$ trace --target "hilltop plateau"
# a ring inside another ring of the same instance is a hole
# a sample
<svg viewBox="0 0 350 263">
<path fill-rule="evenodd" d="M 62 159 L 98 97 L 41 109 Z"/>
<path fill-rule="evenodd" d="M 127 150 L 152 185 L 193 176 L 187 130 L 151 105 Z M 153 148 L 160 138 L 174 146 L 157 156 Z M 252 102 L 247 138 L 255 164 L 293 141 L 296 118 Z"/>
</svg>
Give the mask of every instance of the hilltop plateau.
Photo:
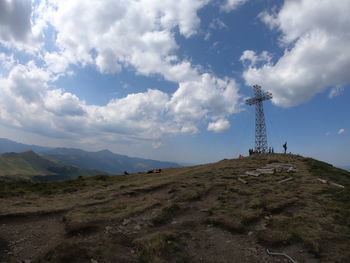
<svg viewBox="0 0 350 263">
<path fill-rule="evenodd" d="M 285 253 L 298 262 L 350 262 L 350 173 L 314 159 L 293 155 L 272 154 L 222 161 L 210 164 L 190 167 L 164 169 L 159 173 L 112 176 L 103 175 L 46 183 L 22 182 L 0 182 L 0 262 L 147 262 L 289 262 L 286 257 L 268 254 L 266 250 Z"/>
</svg>

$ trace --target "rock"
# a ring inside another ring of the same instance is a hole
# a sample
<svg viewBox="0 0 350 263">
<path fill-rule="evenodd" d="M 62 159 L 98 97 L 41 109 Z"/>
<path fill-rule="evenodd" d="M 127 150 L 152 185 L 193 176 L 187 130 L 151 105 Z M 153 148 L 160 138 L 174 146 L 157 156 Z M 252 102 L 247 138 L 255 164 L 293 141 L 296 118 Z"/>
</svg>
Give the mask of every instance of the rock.
<svg viewBox="0 0 350 263">
<path fill-rule="evenodd" d="M 91 263 L 100 263 L 98 261 L 92 258 L 91 257 L 91 261 L 90 259 Z"/>
<path fill-rule="evenodd" d="M 123 227 L 124 226 L 130 223 L 130 219 L 124 219 L 122 223 Z"/>
<path fill-rule="evenodd" d="M 31 260 L 26 259 L 26 260 L 21 261 L 24 263 L 31 263 Z"/>
<path fill-rule="evenodd" d="M 106 232 L 108 232 L 112 230 L 113 228 L 110 226 L 106 226 L 105 229 Z"/>
<path fill-rule="evenodd" d="M 344 186 L 330 181 L 329 183 L 332 187 L 333 186 L 340 188 L 346 188 Z"/>
<path fill-rule="evenodd" d="M 135 225 L 134 228 L 134 230 L 138 230 L 137 231 L 141 230 L 141 226 L 139 225 Z"/>
<path fill-rule="evenodd" d="M 248 234 L 248 236 L 252 236 L 254 233 L 251 231 L 249 231 Z"/>
<path fill-rule="evenodd" d="M 246 171 L 245 174 L 247 175 L 256 176 L 257 177 L 261 175 L 261 173 L 257 171 Z"/>
<path fill-rule="evenodd" d="M 320 178 L 318 178 L 316 179 L 324 184 L 327 184 L 328 181 Z"/>
<path fill-rule="evenodd" d="M 256 171 L 261 173 L 264 174 L 274 174 L 274 172 L 275 172 L 273 168 L 259 168 L 261 169 L 256 169 Z"/>
</svg>

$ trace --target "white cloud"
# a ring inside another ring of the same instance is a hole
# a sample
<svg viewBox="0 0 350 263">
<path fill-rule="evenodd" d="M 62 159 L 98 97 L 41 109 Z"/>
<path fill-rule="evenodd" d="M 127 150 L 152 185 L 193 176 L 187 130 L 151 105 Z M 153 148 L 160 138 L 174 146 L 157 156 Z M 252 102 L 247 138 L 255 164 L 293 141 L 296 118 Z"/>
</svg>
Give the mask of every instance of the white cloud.
<svg viewBox="0 0 350 263">
<path fill-rule="evenodd" d="M 330 136 L 331 134 L 331 132 L 326 132 L 325 134 L 326 136 Z"/>
<path fill-rule="evenodd" d="M 333 98 L 338 96 L 343 92 L 344 88 L 344 87 L 340 85 L 337 85 L 331 89 L 329 93 L 329 98 Z"/>
<path fill-rule="evenodd" d="M 53 73 L 61 73 L 65 72 L 69 65 L 69 59 L 62 55 L 55 52 L 49 53 L 51 52 L 46 52 L 43 57 L 43 59 L 45 62 L 47 69 Z"/>
<path fill-rule="evenodd" d="M 204 38 L 205 40 L 209 40 L 212 34 L 212 31 L 214 31 L 228 29 L 228 27 L 222 20 L 218 18 L 214 18 L 210 23 L 208 27 L 208 31 L 205 33 Z"/>
<path fill-rule="evenodd" d="M 239 6 L 247 2 L 249 0 L 225 0 L 225 1 L 221 6 L 221 10 L 225 12 L 229 12 L 235 9 Z"/>
<path fill-rule="evenodd" d="M 15 48 L 19 50 L 24 50 L 30 53 L 38 50 L 42 43 L 42 35 L 45 24 L 38 16 L 34 16 L 34 10 L 37 8 L 31 0 L 4 0 L 0 2 L 0 44 L 1 44 L 10 49 Z"/>
<path fill-rule="evenodd" d="M 250 65 L 243 75 L 248 85 L 258 83 L 273 93 L 273 102 L 278 105 L 286 107 L 292 106 L 306 102 L 311 99 L 314 95 L 323 91 L 328 87 L 350 83 L 350 76 L 347 69 L 350 68 L 350 47 L 348 44 L 350 41 L 350 20 L 347 18 L 350 11 L 350 1 L 333 1 L 329 0 L 315 1 L 308 1 L 306 0 L 296 1 L 286 0 L 280 11 L 274 14 L 263 13 L 260 17 L 271 27 L 277 28 L 281 33 L 281 44 L 285 46 L 285 50 L 283 56 L 274 64 L 269 63 L 259 66 Z"/>
<path fill-rule="evenodd" d="M 227 29 L 228 27 L 221 19 L 217 18 L 216 18 L 212 20 L 209 25 L 209 28 L 214 30 L 223 29 Z"/>
<path fill-rule="evenodd" d="M 270 64 L 270 62 L 272 58 L 270 54 L 266 51 L 260 52 L 262 53 L 258 55 L 254 52 L 256 51 L 249 50 L 245 50 L 240 58 L 240 62 L 241 61 L 247 66 L 251 66 L 249 67 L 256 66 L 258 62 L 260 62 Z"/>
<path fill-rule="evenodd" d="M 210 116 L 216 118 L 232 114 L 239 111 L 239 101 L 240 97 L 237 91 L 237 85 L 233 79 L 226 79 L 224 80 L 213 77 L 208 74 L 202 74 L 201 77 L 193 81 L 181 82 L 177 91 L 173 95 L 168 105 L 172 114 L 174 115 L 176 120 L 181 122 L 192 121 L 200 121 Z"/>
<path fill-rule="evenodd" d="M 338 130 L 340 131 L 336 132 L 340 135 L 345 133 L 345 129 L 342 128 Z"/>
<path fill-rule="evenodd" d="M 76 63 L 83 65 L 90 64 L 95 64 L 102 73 L 115 73 L 120 71 L 122 67 L 131 65 L 142 74 L 164 73 L 159 72 L 162 67 L 173 67 L 165 59 L 177 49 L 174 32 L 177 28 L 184 37 L 189 37 L 197 33 L 200 21 L 196 11 L 206 4 L 208 0 L 197 0 L 189 1 L 185 0 L 175 1 L 169 0 L 157 1 L 151 0 L 133 1 L 129 0 L 121 1 L 108 0 L 91 2 L 82 0 L 70 1 L 51 1 L 47 8 L 47 18 L 57 32 L 57 43 L 65 57 L 74 58 Z M 76 30 L 81 28 L 85 30 Z"/>
<path fill-rule="evenodd" d="M 7 74 L 0 75 L 0 116 L 5 125 L 19 127 L 24 130 L 52 137 L 76 138 L 82 140 L 94 137 L 106 138 L 115 135 L 126 140 L 152 140 L 157 147 L 162 137 L 182 133 L 199 133 L 199 127 L 208 126 L 208 130 L 223 131 L 230 126 L 226 118 L 240 110 L 240 98 L 236 82 L 229 78 L 219 78 L 186 60 L 181 60 L 176 54 L 178 47 L 175 36 L 177 31 L 187 38 L 198 32 L 200 21 L 196 12 L 209 2 L 207 0 L 179 1 L 165 0 L 117 1 L 49 0 L 42 1 L 33 8 L 31 31 L 39 35 L 43 34 L 43 30 L 48 26 L 54 30 L 53 35 L 56 45 L 50 52 L 42 48 L 37 62 L 22 64 L 7 57 L 6 63 L 10 65 Z M 136 73 L 147 76 L 156 74 L 167 80 L 178 84 L 177 90 L 170 95 L 160 90 L 143 88 L 147 91 L 128 95 L 124 98 L 112 99 L 105 106 L 89 105 L 76 95 L 55 87 L 55 82 L 60 76 L 68 74 L 69 65 L 82 66 L 93 65 L 103 74 L 117 73 L 127 67 L 135 68 Z M 225 27 L 217 20 L 216 27 Z M 15 38 L 17 45 L 21 41 Z"/>
<path fill-rule="evenodd" d="M 219 132 L 223 132 L 229 129 L 230 127 L 230 122 L 224 119 L 220 119 L 215 122 L 210 122 L 208 125 L 208 131 Z"/>
<path fill-rule="evenodd" d="M 198 126 L 208 121 L 222 119 L 239 110 L 239 97 L 235 82 L 230 79 L 222 80 L 203 73 L 198 80 L 180 83 L 179 89 L 173 94 L 169 95 L 159 90 L 151 89 L 141 93 L 131 94 L 121 99 L 113 99 L 103 106 L 89 105 L 75 95 L 52 86 L 55 80 L 55 75 L 38 67 L 33 61 L 26 64 L 16 64 L 5 78 L 0 77 L 0 117 L 4 125 L 13 126 L 28 131 L 47 136 L 59 138 L 88 138 L 94 136 L 103 138 L 109 134 L 122 136 L 126 140 L 150 140 L 157 144 L 162 137 L 182 133 L 195 133 L 199 132 Z M 217 131 L 223 131 L 225 125 L 230 126 L 227 120 L 218 123 L 208 130 Z"/>
</svg>

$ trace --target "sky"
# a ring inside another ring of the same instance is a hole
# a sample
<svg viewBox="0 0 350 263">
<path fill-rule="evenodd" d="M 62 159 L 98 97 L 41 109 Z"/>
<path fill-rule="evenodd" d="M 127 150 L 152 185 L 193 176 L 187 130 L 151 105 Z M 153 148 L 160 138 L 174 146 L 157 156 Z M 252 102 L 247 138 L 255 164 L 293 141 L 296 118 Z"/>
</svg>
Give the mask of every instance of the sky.
<svg viewBox="0 0 350 263">
<path fill-rule="evenodd" d="M 252 86 L 257 84 L 273 95 L 272 101 L 264 101 L 268 144 L 281 153 L 283 142 L 288 141 L 288 152 L 312 157 L 338 165 L 350 165 L 350 88 L 350 0 L 335 1 L 329 0 L 150 0 L 0 0 L 0 136 L 23 143 L 57 147 L 72 147 L 92 151 L 108 149 L 118 154 L 185 163 L 206 163 L 247 154 L 249 148 L 254 147 L 255 125 L 255 108 L 244 104 L 245 100 L 253 95 Z"/>
</svg>

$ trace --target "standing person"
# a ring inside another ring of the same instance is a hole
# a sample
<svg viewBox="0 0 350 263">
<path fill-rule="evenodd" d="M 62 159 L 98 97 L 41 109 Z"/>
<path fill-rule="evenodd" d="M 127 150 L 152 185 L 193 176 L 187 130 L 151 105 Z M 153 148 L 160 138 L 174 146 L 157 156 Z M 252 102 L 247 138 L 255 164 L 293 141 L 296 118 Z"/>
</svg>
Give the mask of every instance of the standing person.
<svg viewBox="0 0 350 263">
<path fill-rule="evenodd" d="M 284 145 L 283 143 L 284 153 L 285 154 L 286 154 L 287 148 L 287 143 L 286 141 Z"/>
</svg>

